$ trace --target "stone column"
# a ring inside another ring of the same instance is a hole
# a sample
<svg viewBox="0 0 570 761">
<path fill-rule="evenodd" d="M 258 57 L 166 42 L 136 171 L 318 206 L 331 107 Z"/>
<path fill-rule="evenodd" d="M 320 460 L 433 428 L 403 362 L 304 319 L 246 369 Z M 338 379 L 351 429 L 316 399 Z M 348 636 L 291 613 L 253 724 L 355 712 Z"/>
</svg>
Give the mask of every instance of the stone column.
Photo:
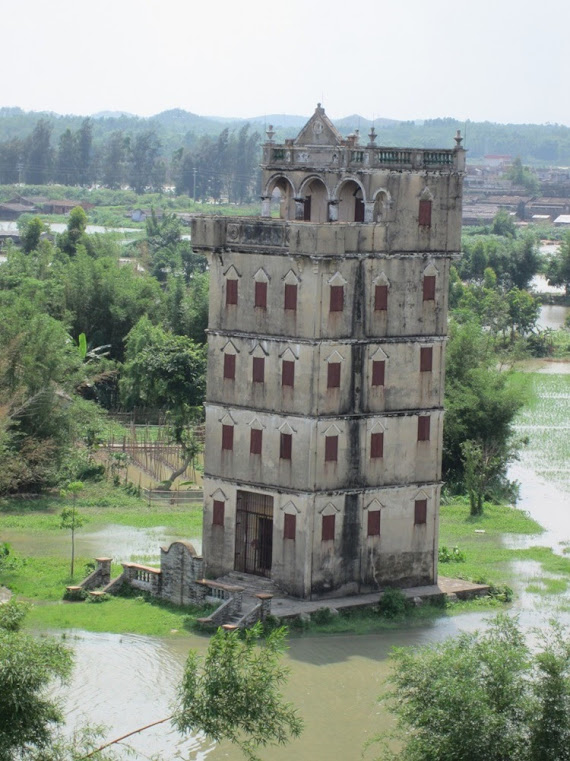
<svg viewBox="0 0 570 761">
<path fill-rule="evenodd" d="M 261 603 L 261 613 L 260 620 L 265 621 L 267 617 L 271 614 L 271 602 L 273 595 L 265 593 L 259 593 L 255 595 L 257 599 L 259 599 Z"/>
<path fill-rule="evenodd" d="M 111 578 L 111 563 L 112 559 L 105 557 L 98 558 L 94 558 L 97 564 L 97 570 L 99 573 L 100 584 L 104 586 L 110 582 Z"/>
<path fill-rule="evenodd" d="M 374 202 L 365 202 L 364 207 L 365 205 L 364 212 L 364 223 L 372 223 L 374 220 Z"/>
<path fill-rule="evenodd" d="M 271 217 L 271 196 L 261 196 L 261 215 L 263 218 L 267 218 Z"/>
<path fill-rule="evenodd" d="M 305 203 L 303 198 L 294 198 L 295 206 L 295 220 L 303 221 L 304 217 Z"/>
<path fill-rule="evenodd" d="M 328 222 L 334 222 L 338 221 L 339 207 L 339 202 L 335 200 L 328 203 Z"/>
</svg>

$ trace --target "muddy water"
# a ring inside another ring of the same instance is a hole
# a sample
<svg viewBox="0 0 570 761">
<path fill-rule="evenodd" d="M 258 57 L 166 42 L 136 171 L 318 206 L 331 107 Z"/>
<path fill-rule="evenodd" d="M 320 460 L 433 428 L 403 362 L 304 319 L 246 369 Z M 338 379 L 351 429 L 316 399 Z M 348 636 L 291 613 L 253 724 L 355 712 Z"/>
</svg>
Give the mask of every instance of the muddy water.
<svg viewBox="0 0 570 761">
<path fill-rule="evenodd" d="M 77 532 L 75 543 L 77 556 L 91 558 L 103 555 L 110 557 L 117 563 L 128 561 L 159 565 L 160 556 L 160 546 L 168 546 L 171 542 L 181 539 L 192 542 L 197 552 L 201 554 L 201 537 L 191 537 L 172 533 L 172 529 L 165 527 L 156 527 L 140 529 L 118 524 L 90 525 Z M 2 538 L 11 543 L 16 550 L 24 555 L 67 555 L 69 551 L 69 537 L 66 532 L 56 531 L 48 536 L 42 533 L 40 542 L 35 534 L 12 529 L 2 529 Z"/>
<path fill-rule="evenodd" d="M 570 312 L 570 308 L 568 307 L 556 305 L 543 305 L 541 308 L 539 317 L 537 323 L 537 327 L 542 330 L 547 329 L 557 330 L 564 327 L 565 321 Z"/>
</svg>

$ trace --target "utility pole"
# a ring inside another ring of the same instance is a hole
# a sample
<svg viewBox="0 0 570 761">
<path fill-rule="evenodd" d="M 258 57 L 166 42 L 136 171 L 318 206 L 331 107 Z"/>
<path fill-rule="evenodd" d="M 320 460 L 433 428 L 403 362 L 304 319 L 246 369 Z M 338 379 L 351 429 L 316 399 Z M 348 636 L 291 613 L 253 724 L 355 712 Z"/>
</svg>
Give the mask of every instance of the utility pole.
<svg viewBox="0 0 570 761">
<path fill-rule="evenodd" d="M 193 171 L 193 199 L 195 203 L 196 201 L 196 182 L 197 170 L 194 166 Z"/>
</svg>

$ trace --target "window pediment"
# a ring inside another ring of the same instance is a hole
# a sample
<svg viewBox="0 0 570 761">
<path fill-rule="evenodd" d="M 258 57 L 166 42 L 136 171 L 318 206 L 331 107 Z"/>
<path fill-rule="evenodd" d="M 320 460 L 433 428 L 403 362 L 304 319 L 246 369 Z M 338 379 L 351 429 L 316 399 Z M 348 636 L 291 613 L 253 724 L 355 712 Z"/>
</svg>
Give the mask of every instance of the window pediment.
<svg viewBox="0 0 570 761">
<path fill-rule="evenodd" d="M 343 277 L 339 271 L 336 271 L 332 276 L 327 282 L 329 286 L 342 286 L 346 285 L 348 281 Z"/>
<path fill-rule="evenodd" d="M 334 515 L 341 512 L 339 507 L 337 507 L 333 502 L 328 502 L 322 507 L 318 509 L 318 513 L 322 515 Z"/>
<path fill-rule="evenodd" d="M 283 505 L 279 508 L 285 513 L 292 514 L 300 514 L 301 510 L 293 501 L 289 500 Z"/>
<path fill-rule="evenodd" d="M 268 283 L 271 279 L 267 273 L 264 268 L 259 268 L 255 274 L 254 274 L 253 278 L 255 282 L 263 282 Z"/>
<path fill-rule="evenodd" d="M 233 264 L 227 269 L 227 270 L 223 272 L 223 274 L 226 279 L 237 279 L 241 278 L 241 276 Z"/>
</svg>

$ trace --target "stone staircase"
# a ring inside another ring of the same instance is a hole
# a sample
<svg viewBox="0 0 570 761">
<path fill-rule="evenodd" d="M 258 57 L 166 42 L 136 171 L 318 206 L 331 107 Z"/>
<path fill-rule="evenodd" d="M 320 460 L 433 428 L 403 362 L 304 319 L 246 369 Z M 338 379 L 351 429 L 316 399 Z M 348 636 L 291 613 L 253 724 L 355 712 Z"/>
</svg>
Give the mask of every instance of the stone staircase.
<svg viewBox="0 0 570 761">
<path fill-rule="evenodd" d="M 235 606 L 221 606 L 218 615 L 214 613 L 209 619 L 198 619 L 205 625 L 212 624 L 238 628 L 247 628 L 260 619 L 264 619 L 270 612 L 271 600 L 276 595 L 282 596 L 282 592 L 278 588 L 270 579 L 254 575 L 236 572 L 231 572 L 226 575 L 215 580 L 211 584 L 229 589 L 239 590 L 239 604 Z M 228 607 L 227 611 L 221 617 L 222 607 Z"/>
</svg>

